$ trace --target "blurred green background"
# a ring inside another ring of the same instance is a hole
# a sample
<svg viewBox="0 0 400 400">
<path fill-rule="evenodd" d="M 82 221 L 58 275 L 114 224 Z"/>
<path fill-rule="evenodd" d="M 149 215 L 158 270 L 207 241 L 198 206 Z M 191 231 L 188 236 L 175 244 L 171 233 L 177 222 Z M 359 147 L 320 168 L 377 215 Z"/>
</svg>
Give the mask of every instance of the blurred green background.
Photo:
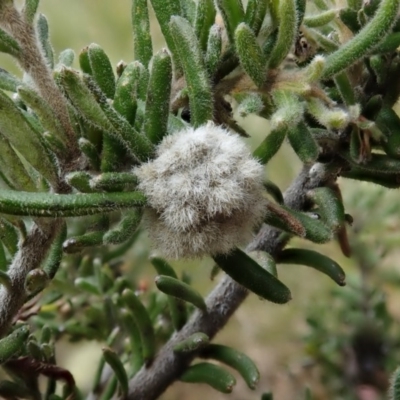
<svg viewBox="0 0 400 400">
<path fill-rule="evenodd" d="M 329 312 L 330 299 L 327 293 L 336 285 L 326 277 L 310 269 L 303 267 L 282 266 L 279 270 L 280 278 L 292 289 L 293 299 L 289 304 L 282 306 L 261 301 L 252 294 L 234 316 L 227 327 L 218 335 L 214 341 L 234 346 L 252 357 L 259 367 L 262 377 L 257 393 L 251 392 L 238 376 L 238 384 L 229 399 L 260 399 L 260 393 L 273 389 L 276 400 L 295 400 L 306 383 L 310 383 L 314 388 L 316 400 L 325 398 L 324 387 L 320 387 L 315 376 L 303 367 L 304 349 L 303 336 L 309 331 L 305 321 L 305 314 L 316 304 L 326 304 L 326 312 Z M 40 10 L 49 20 L 51 39 L 57 55 L 62 49 L 71 48 L 78 54 L 81 48 L 93 42 L 97 43 L 104 48 L 115 66 L 121 59 L 129 63 L 133 57 L 133 43 L 130 24 L 130 0 L 41 0 Z M 100 354 L 101 343 L 87 343 L 79 345 L 64 343 L 58 348 L 58 357 L 60 364 L 71 370 L 80 386 L 89 388 Z M 302 166 L 288 146 L 284 146 L 267 167 L 266 175 L 284 190 Z M 161 399 L 182 399 L 199 400 L 204 398 L 215 399 L 227 398 L 207 387 L 187 385 L 176 382 Z M 208 279 L 212 264 L 211 260 L 204 260 L 199 263 L 180 263 L 180 268 L 191 273 L 193 277 L 193 285 L 205 295 L 215 284 Z M 267 122 L 255 115 L 239 121 L 250 134 L 249 144 L 253 149 L 262 140 L 268 130 Z M 318 246 L 318 250 L 327 254 L 339 262 L 348 273 L 355 272 L 352 261 L 344 258 L 340 253 L 337 244 Z M 152 16 L 152 25 L 154 46 L 156 50 L 162 47 L 163 43 L 159 28 Z M 0 66 L 19 74 L 18 68 L 9 57 L 0 54 Z M 141 278 L 151 283 L 155 274 L 151 267 L 142 269 Z M 357 193 L 360 186 L 352 182 L 344 185 L 344 193 Z M 352 214 L 352 204 L 345 195 L 347 211 Z M 363 184 L 362 195 L 367 196 L 371 188 Z"/>
</svg>

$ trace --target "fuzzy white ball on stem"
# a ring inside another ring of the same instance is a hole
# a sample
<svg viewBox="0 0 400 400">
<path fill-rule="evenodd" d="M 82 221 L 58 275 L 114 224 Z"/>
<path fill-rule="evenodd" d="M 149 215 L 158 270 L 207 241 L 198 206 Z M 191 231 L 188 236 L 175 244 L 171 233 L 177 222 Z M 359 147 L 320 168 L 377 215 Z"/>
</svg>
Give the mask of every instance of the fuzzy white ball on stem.
<svg viewBox="0 0 400 400">
<path fill-rule="evenodd" d="M 147 196 L 149 208 L 144 213 L 150 236 L 156 248 L 167 258 L 189 258 L 228 253 L 236 246 L 247 243 L 251 238 L 255 227 L 263 220 L 266 202 L 263 197 L 263 167 L 252 156 L 247 147 L 239 137 L 210 122 L 196 129 L 189 128 L 165 137 L 158 147 L 155 159 L 143 164 L 134 171 L 139 180 L 139 188 Z"/>
</svg>

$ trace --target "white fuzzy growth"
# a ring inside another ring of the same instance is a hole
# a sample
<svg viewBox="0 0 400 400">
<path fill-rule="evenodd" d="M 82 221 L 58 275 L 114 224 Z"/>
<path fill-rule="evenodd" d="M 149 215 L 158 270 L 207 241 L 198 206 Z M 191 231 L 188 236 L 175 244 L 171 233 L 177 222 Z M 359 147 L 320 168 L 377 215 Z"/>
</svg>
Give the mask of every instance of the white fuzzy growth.
<svg viewBox="0 0 400 400">
<path fill-rule="evenodd" d="M 225 254 L 238 245 L 246 243 L 252 237 L 253 228 L 262 221 L 265 211 L 265 203 L 262 184 L 263 168 L 251 155 L 245 144 L 235 135 L 230 134 L 227 130 L 210 123 L 196 129 L 190 128 L 166 137 L 157 148 L 157 158 L 135 169 L 134 173 L 139 179 L 139 188 L 147 196 L 150 207 L 145 213 L 150 235 L 156 248 L 167 258 L 187 258 L 200 257 L 207 254 Z"/>
</svg>

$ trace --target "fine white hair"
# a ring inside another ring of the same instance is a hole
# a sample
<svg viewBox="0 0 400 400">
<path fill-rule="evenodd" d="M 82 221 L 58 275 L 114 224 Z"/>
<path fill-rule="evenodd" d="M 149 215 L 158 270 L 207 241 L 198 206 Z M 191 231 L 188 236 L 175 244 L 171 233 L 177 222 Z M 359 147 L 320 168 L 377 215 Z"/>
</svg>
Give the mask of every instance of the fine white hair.
<svg viewBox="0 0 400 400">
<path fill-rule="evenodd" d="M 145 212 L 145 221 L 155 248 L 168 258 L 193 258 L 205 255 L 226 254 L 236 246 L 244 244 L 250 240 L 254 229 L 263 219 L 265 212 L 265 201 L 263 197 L 263 166 L 253 158 L 247 147 L 238 136 L 210 122 L 196 129 L 189 128 L 165 137 L 156 149 L 156 158 L 136 168 L 134 172 L 140 181 L 138 187 L 147 197 L 149 206 Z"/>
</svg>

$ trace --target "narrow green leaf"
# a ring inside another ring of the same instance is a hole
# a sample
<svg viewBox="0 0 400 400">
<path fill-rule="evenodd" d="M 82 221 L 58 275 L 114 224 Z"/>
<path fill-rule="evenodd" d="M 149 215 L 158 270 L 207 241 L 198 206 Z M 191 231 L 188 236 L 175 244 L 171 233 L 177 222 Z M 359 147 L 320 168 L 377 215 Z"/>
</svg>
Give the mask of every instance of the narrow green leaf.
<svg viewBox="0 0 400 400">
<path fill-rule="evenodd" d="M 277 40 L 271 54 L 268 66 L 273 69 L 278 67 L 286 57 L 294 43 L 297 33 L 297 14 L 296 5 L 294 0 L 281 0 L 279 3 L 278 14 L 279 12 L 279 24 Z"/>
<path fill-rule="evenodd" d="M 140 133 L 124 118 L 112 107 L 105 96 L 93 80 L 89 75 L 84 75 L 83 79 L 89 89 L 94 96 L 106 116 L 113 126 L 114 132 L 107 132 L 107 134 L 112 134 L 121 144 L 125 143 L 126 146 L 130 151 L 133 156 L 143 161 L 147 161 L 154 151 L 154 147 L 150 141 L 148 140 L 146 136 Z M 112 172 L 110 171 L 102 171 L 105 172 Z"/>
<path fill-rule="evenodd" d="M 357 102 L 355 93 L 351 83 L 345 71 L 343 71 L 335 76 L 334 79 L 335 83 L 344 102 L 347 106 L 355 105 Z"/>
<path fill-rule="evenodd" d="M 8 190 L 2 190 L 0 193 L 0 212 L 4 214 L 43 217 L 62 217 L 81 216 L 95 214 L 100 214 L 118 209 L 136 207 L 144 205 L 146 201 L 145 197 L 141 192 L 105 193 L 59 195 L 50 193 L 37 193 L 23 192 Z"/>
<path fill-rule="evenodd" d="M 63 67 L 61 66 L 71 67 L 75 59 L 75 52 L 71 49 L 66 49 L 61 52 L 60 53 L 58 59 L 57 64 L 55 68 L 57 69 Z"/>
<path fill-rule="evenodd" d="M 62 257 L 63 257 L 62 246 L 65 240 L 67 235 L 67 230 L 66 225 L 64 222 L 59 233 L 52 244 L 45 260 L 42 266 L 43 271 L 45 271 L 49 278 L 49 279 L 53 279 L 61 263 Z"/>
<path fill-rule="evenodd" d="M 89 46 L 87 46 L 83 48 L 79 54 L 79 64 L 82 71 L 83 72 L 87 74 L 92 75 L 92 71 L 90 63 L 89 54 Z"/>
<path fill-rule="evenodd" d="M 391 378 L 389 392 L 390 398 L 393 400 L 399 400 L 400 398 L 400 368 L 398 367 L 393 374 Z"/>
<path fill-rule="evenodd" d="M 286 136 L 288 130 L 285 126 L 285 128 L 280 128 L 272 131 L 268 135 L 263 141 L 256 149 L 253 153 L 253 156 L 258 159 L 261 164 L 267 164 L 273 156 L 277 153 L 281 146 Z"/>
<path fill-rule="evenodd" d="M 366 26 L 355 36 L 343 45 L 336 51 L 327 57 L 323 77 L 326 80 L 347 68 L 365 56 L 367 52 L 376 46 L 387 36 L 396 20 L 399 8 L 400 0 L 382 0 L 378 9 L 374 16 Z"/>
<path fill-rule="evenodd" d="M 93 192 L 89 184 L 89 182 L 92 176 L 88 173 L 84 171 L 75 171 L 67 174 L 65 178 L 68 184 L 75 188 L 81 192 L 85 193 L 89 193 Z"/>
<path fill-rule="evenodd" d="M 22 12 L 27 23 L 32 24 L 36 14 L 39 4 L 39 0 L 25 0 L 24 6 Z"/>
<path fill-rule="evenodd" d="M 266 14 L 268 6 L 268 2 L 264 0 L 249 0 L 247 3 L 244 22 L 250 26 L 256 36 L 257 36 L 260 30 Z"/>
<path fill-rule="evenodd" d="M 204 312 L 206 313 L 207 307 L 202 296 L 197 291 L 187 284 L 177 279 L 170 276 L 160 275 L 155 278 L 155 283 L 158 289 L 164 293 L 192 304 Z"/>
<path fill-rule="evenodd" d="M 93 43 L 89 45 L 88 50 L 88 56 L 91 70 L 91 74 L 99 87 L 102 91 L 108 98 L 113 99 L 115 92 L 115 79 L 112 66 L 110 61 L 107 55 L 103 49 L 98 45 Z"/>
<path fill-rule="evenodd" d="M 262 51 L 257 42 L 256 36 L 250 27 L 244 23 L 240 23 L 235 32 L 235 46 L 242 66 L 245 71 L 253 81 L 257 87 L 262 87 L 266 78 L 264 58 Z"/>
<path fill-rule="evenodd" d="M 129 172 L 112 172 L 108 173 L 103 173 L 91 179 L 90 184 L 91 187 L 96 190 L 103 190 L 109 192 L 118 191 L 122 191 L 137 186 L 138 181 L 136 176 Z"/>
<path fill-rule="evenodd" d="M 239 373 L 243 378 L 250 389 L 254 390 L 260 378 L 260 374 L 255 364 L 247 355 L 227 346 L 215 344 L 210 344 L 201 352 L 200 356 L 203 358 L 208 358 L 216 360 L 223 363 L 239 372 Z"/>
<path fill-rule="evenodd" d="M 37 20 L 37 24 L 36 29 L 41 48 L 48 63 L 51 68 L 55 67 L 54 66 L 54 51 L 50 42 L 49 37 L 49 31 L 47 19 L 44 15 L 40 13 Z"/>
<path fill-rule="evenodd" d="M 100 231 L 90 232 L 83 235 L 79 236 L 72 237 L 66 240 L 63 244 L 63 251 L 68 254 L 77 253 L 88 247 L 98 246 L 103 243 L 103 238 L 104 232 Z"/>
<path fill-rule="evenodd" d="M 140 62 L 147 67 L 149 63 L 153 53 L 151 36 L 150 31 L 149 15 L 148 11 L 147 0 L 133 0 L 132 3 L 131 14 L 133 31 L 134 53 L 134 59 Z"/>
<path fill-rule="evenodd" d="M 211 77 L 214 75 L 221 60 L 222 46 L 222 38 L 221 29 L 220 25 L 214 24 L 210 29 L 207 44 L 207 48 L 205 58 L 205 62 L 208 72 Z"/>
<path fill-rule="evenodd" d="M 144 67 L 138 62 L 134 62 L 127 65 L 117 82 L 116 90 L 114 99 L 113 106 L 131 125 L 134 123 L 136 114 L 137 104 L 136 93 L 138 84 L 141 76 L 141 67 Z"/>
<path fill-rule="evenodd" d="M 78 142 L 79 148 L 81 151 L 87 158 L 90 163 L 91 167 L 95 170 L 99 170 L 101 161 L 100 162 L 100 157 L 98 152 L 95 146 L 88 140 L 84 138 L 80 138 Z"/>
<path fill-rule="evenodd" d="M 387 188 L 396 189 L 400 187 L 400 174 L 396 173 L 384 175 L 379 171 L 371 171 L 363 169 L 353 165 L 350 171 L 343 171 L 341 174 L 342 177 L 356 180 L 370 182 Z"/>
<path fill-rule="evenodd" d="M 209 337 L 205 334 L 201 332 L 198 332 L 191 335 L 177 344 L 173 348 L 174 353 L 189 353 L 197 351 L 209 345 Z"/>
<path fill-rule="evenodd" d="M 297 126 L 288 130 L 288 138 L 291 145 L 293 149 L 304 164 L 310 164 L 316 161 L 318 157 L 319 153 L 319 147 L 310 132 L 307 126 L 304 122 L 300 122 Z"/>
<path fill-rule="evenodd" d="M 36 191 L 36 187 L 20 159 L 12 147 L 7 139 L 0 135 L 0 169 L 2 173 L 10 184 L 11 188 L 20 190 L 31 191 Z"/>
<path fill-rule="evenodd" d="M 122 294 L 122 298 L 126 305 L 132 313 L 140 333 L 143 351 L 143 355 L 145 362 L 149 364 L 153 358 L 155 353 L 155 340 L 154 331 L 149 315 L 141 302 L 135 294 L 129 289 L 125 289 Z"/>
<path fill-rule="evenodd" d="M 103 244 L 119 244 L 124 242 L 130 238 L 134 234 L 138 228 L 142 218 L 143 213 L 143 209 L 142 208 L 136 209 L 125 214 L 117 226 L 107 232 L 103 237 Z"/>
<path fill-rule="evenodd" d="M 280 281 L 274 276 L 260 266 L 251 258 L 239 249 L 236 249 L 228 255 L 220 255 L 214 257 L 215 262 L 231 277 L 246 288 L 261 297 L 275 303 L 282 304 L 286 303 L 292 298 L 289 289 Z"/>
<path fill-rule="evenodd" d="M 171 34 L 175 41 L 177 54 L 179 54 L 179 58 L 183 67 L 187 85 L 190 104 L 191 118 L 192 124 L 196 127 L 204 124 L 208 121 L 213 119 L 213 101 L 211 88 L 207 72 L 204 64 L 203 57 L 199 43 L 192 28 L 187 20 L 177 16 L 172 16 L 170 24 Z"/>
<path fill-rule="evenodd" d="M 376 123 L 378 127 L 382 132 L 385 136 L 386 140 L 382 141 L 382 145 L 387 155 L 396 158 L 400 158 L 400 119 L 396 112 L 392 108 L 388 107 L 383 107 L 376 118 Z"/>
<path fill-rule="evenodd" d="M 12 257 L 15 255 L 18 250 L 19 235 L 17 228 L 4 218 L 0 218 L 0 239 L 3 243 Z"/>
<path fill-rule="evenodd" d="M 8 262 L 3 244 L 0 240 L 0 271 L 2 272 L 6 272 L 8 268 Z"/>
<path fill-rule="evenodd" d="M 47 179 L 52 183 L 57 182 L 57 168 L 51 156 L 44 146 L 38 133 L 34 131 L 29 123 L 24 116 L 21 111 L 6 94 L 0 91 L 0 133 L 5 136 L 16 150 L 38 171 Z"/>
<path fill-rule="evenodd" d="M 113 371 L 117 379 L 121 389 L 121 393 L 124 398 L 128 394 L 128 377 L 124 367 L 117 353 L 113 350 L 105 346 L 102 350 L 104 359 L 109 365 Z"/>
<path fill-rule="evenodd" d="M 336 232 L 344 225 L 345 221 L 345 213 L 343 204 L 341 200 L 335 192 L 331 189 L 327 187 L 322 187 L 311 190 L 307 193 L 307 197 L 315 203 L 318 207 L 318 212 L 326 225 Z"/>
<path fill-rule="evenodd" d="M 61 69 L 60 76 L 61 83 L 68 96 L 78 112 L 78 113 L 90 123 L 98 128 L 107 132 L 111 132 L 115 130 L 113 126 L 106 116 L 93 95 L 83 82 L 77 72 L 72 69 L 66 67 Z"/>
<path fill-rule="evenodd" d="M 34 111 L 39 118 L 43 128 L 56 138 L 63 144 L 66 145 L 66 141 L 67 137 L 65 132 L 61 124 L 55 114 L 51 106 L 34 90 L 25 85 L 17 87 L 17 91 L 22 100 Z"/>
<path fill-rule="evenodd" d="M 180 63 L 182 62 L 179 50 L 180 43 L 176 44 L 176 39 L 174 39 L 171 31 L 170 24 L 172 17 L 181 15 L 181 6 L 179 1 L 175 0 L 150 0 L 154 10 L 155 14 L 168 47 L 172 55 L 175 73 L 179 73 L 181 69 Z"/>
<path fill-rule="evenodd" d="M 264 180 L 263 184 L 264 188 L 268 194 L 272 196 L 277 203 L 282 204 L 284 203 L 284 200 L 283 195 L 280 189 L 276 184 L 269 180 Z"/>
<path fill-rule="evenodd" d="M 345 286 L 345 273 L 338 263 L 326 256 L 313 250 L 291 248 L 283 250 L 278 256 L 277 259 L 277 264 L 292 264 L 309 266 L 327 275 L 340 286 Z"/>
<path fill-rule="evenodd" d="M 183 382 L 192 383 L 202 383 L 207 384 L 212 387 L 216 390 L 223 393 L 231 393 L 234 385 L 237 383 L 233 375 L 221 367 L 214 364 L 203 362 L 191 366 L 183 373 L 179 379 Z"/>
<path fill-rule="evenodd" d="M 22 82 L 16 77 L 7 71 L 1 68 L 0 69 L 0 89 L 8 91 L 16 92 L 18 86 L 22 85 Z"/>
<path fill-rule="evenodd" d="M 200 45 L 201 51 L 205 52 L 207 48 L 207 43 L 211 26 L 213 25 L 215 21 L 216 11 L 213 0 L 198 0 L 197 2 L 194 29 Z"/>
<path fill-rule="evenodd" d="M 134 376 L 140 369 L 144 363 L 143 355 L 143 351 L 140 332 L 133 316 L 128 310 L 122 309 L 120 314 L 124 325 L 125 330 L 128 334 L 130 346 L 131 370 L 130 376 Z"/>
<path fill-rule="evenodd" d="M 223 18 L 225 27 L 227 31 L 229 39 L 232 44 L 234 43 L 234 37 L 235 31 L 237 27 L 240 23 L 244 21 L 245 17 L 243 6 L 241 0 L 215 0 L 215 3 L 219 10 Z"/>
<path fill-rule="evenodd" d="M 20 55 L 21 50 L 19 45 L 17 41 L 11 36 L 6 32 L 4 30 L 0 29 L 0 52 L 3 52 L 9 54 L 14 57 L 18 58 Z"/>
<path fill-rule="evenodd" d="M 23 346 L 30 333 L 28 325 L 23 325 L 22 327 L 15 329 L 12 333 L 0 340 L 0 364 L 3 364 L 16 354 L 18 354 L 23 348 Z"/>
<path fill-rule="evenodd" d="M 172 66 L 171 59 L 167 51 L 164 48 L 153 57 L 151 65 L 150 77 L 146 101 L 143 130 L 145 134 L 153 144 L 158 144 L 166 134 L 169 114 L 169 108 L 172 74 Z"/>
<path fill-rule="evenodd" d="M 303 23 L 308 27 L 314 28 L 327 25 L 328 24 L 332 21 L 333 21 L 337 14 L 337 10 L 333 9 L 322 12 L 320 14 L 308 16 L 304 18 Z"/>
</svg>

